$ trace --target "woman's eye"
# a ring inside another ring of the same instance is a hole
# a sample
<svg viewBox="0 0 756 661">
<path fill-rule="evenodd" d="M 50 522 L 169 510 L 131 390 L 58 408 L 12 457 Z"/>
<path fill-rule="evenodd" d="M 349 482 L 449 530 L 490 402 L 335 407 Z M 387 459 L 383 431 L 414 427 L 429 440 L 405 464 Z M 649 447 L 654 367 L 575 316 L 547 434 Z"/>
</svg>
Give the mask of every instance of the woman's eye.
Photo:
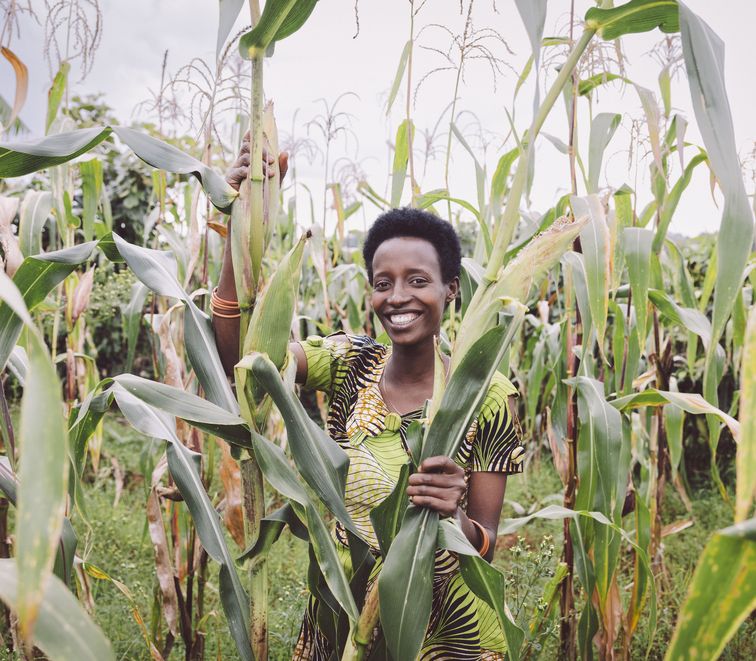
<svg viewBox="0 0 756 661">
<path fill-rule="evenodd" d="M 414 285 L 422 285 L 427 284 L 427 280 L 424 278 L 415 278 L 410 282 Z"/>
<path fill-rule="evenodd" d="M 389 283 L 385 281 L 381 281 L 374 284 L 374 289 L 377 291 L 382 291 L 388 288 L 389 284 Z"/>
</svg>

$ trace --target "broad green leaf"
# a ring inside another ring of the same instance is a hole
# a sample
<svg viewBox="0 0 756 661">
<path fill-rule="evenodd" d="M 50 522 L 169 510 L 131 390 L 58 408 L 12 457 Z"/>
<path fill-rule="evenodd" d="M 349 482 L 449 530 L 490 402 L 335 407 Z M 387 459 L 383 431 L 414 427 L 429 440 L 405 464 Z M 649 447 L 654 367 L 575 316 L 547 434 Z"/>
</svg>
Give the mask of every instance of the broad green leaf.
<svg viewBox="0 0 756 661">
<path fill-rule="evenodd" d="M 437 513 L 429 509 L 410 506 L 406 512 L 401 529 L 393 541 L 378 578 L 378 584 L 381 622 L 389 651 L 394 659 L 415 659 L 420 651 L 430 619 L 434 565 L 434 552 L 436 547 L 439 518 Z"/>
<path fill-rule="evenodd" d="M 672 33 L 680 31 L 680 22 L 677 0 L 633 0 L 619 6 L 605 9 L 593 7 L 586 12 L 585 18 L 586 26 L 598 32 L 599 36 L 606 40 L 614 40 L 626 34 L 648 32 L 658 27 L 663 33 Z"/>
<path fill-rule="evenodd" d="M 571 201 L 576 217 L 589 216 L 590 220 L 580 233 L 581 243 L 584 259 L 590 310 L 600 352 L 604 355 L 603 343 L 606 331 L 609 295 L 609 287 L 611 279 L 610 264 L 610 246 L 609 231 L 601 199 L 595 194 L 580 198 L 573 196 Z"/>
<path fill-rule="evenodd" d="M 254 57 L 256 53 L 265 51 L 276 42 L 289 36 L 301 28 L 309 17 L 316 5 L 318 0 L 281 0 L 277 2 L 266 2 L 261 17 L 252 30 L 241 37 L 239 44 L 239 51 L 243 58 L 250 59 Z"/>
<path fill-rule="evenodd" d="M 21 293 L 7 275 L 0 273 L 0 299 L 14 318 L 27 326 L 29 368 L 27 372 L 20 416 L 19 449 L 25 460 L 21 462 L 18 489 L 18 514 L 16 524 L 16 554 L 18 561 L 19 587 L 15 604 L 22 636 L 27 639 L 31 638 L 43 598 L 43 594 L 52 572 L 64 520 L 69 462 L 67 430 L 63 418 L 55 413 L 62 410 L 63 404 L 58 376 L 44 343 L 29 315 Z"/>
<path fill-rule="evenodd" d="M 590 130 L 589 147 L 589 160 L 588 193 L 597 193 L 599 186 L 599 179 L 603 158 L 603 154 L 617 129 L 621 120 L 621 115 L 613 113 L 600 113 L 592 119 Z"/>
<path fill-rule="evenodd" d="M 210 320 L 195 304 L 179 283 L 176 277 L 175 264 L 167 253 L 137 246 L 130 244 L 116 234 L 112 236 L 117 248 L 129 267 L 140 281 L 157 294 L 181 300 L 185 304 L 184 325 L 186 347 L 189 359 L 208 399 L 213 403 L 233 413 L 238 413 L 238 404 L 227 379 L 219 357 Z"/>
<path fill-rule="evenodd" d="M 391 201 L 391 207 L 399 207 L 401 203 L 401 198 L 407 173 L 407 168 L 409 156 L 409 151 L 412 145 L 414 130 L 414 124 L 409 120 L 404 120 L 397 129 L 392 170 Z"/>
<path fill-rule="evenodd" d="M 591 337 L 593 329 L 593 325 L 587 283 L 587 279 L 585 268 L 584 256 L 580 253 L 569 251 L 562 256 L 562 263 L 564 268 L 569 270 L 569 274 L 575 294 L 576 303 L 580 314 L 583 333 L 582 341 L 583 343 L 583 354 L 592 349 L 592 342 Z"/>
<path fill-rule="evenodd" d="M 621 80 L 629 83 L 630 81 L 620 75 L 609 72 L 604 72 L 590 76 L 578 82 L 578 94 L 581 96 L 588 96 L 596 89 L 602 85 L 617 80 Z"/>
<path fill-rule="evenodd" d="M 664 659 L 671 661 L 678 659 L 717 659 L 738 628 L 756 608 L 756 519 L 752 518 L 729 528 L 716 532 L 707 544 L 698 561 L 688 589 L 688 595 L 680 610 L 676 628 Z"/>
<path fill-rule="evenodd" d="M 685 168 L 682 175 L 675 183 L 665 198 L 659 213 L 659 221 L 654 238 L 653 247 L 654 252 L 658 254 L 661 250 L 670 224 L 680 199 L 683 193 L 691 181 L 694 169 L 701 163 L 707 162 L 707 155 L 704 153 L 700 153 L 693 157 Z"/>
<path fill-rule="evenodd" d="M 48 92 L 48 101 L 45 128 L 45 132 L 49 132 L 51 126 L 57 115 L 60 104 L 67 86 L 68 75 L 70 71 L 70 63 L 65 61 L 60 64 L 60 67 L 53 80 L 53 82 Z"/>
<path fill-rule="evenodd" d="M 289 446 L 296 465 L 302 477 L 318 496 L 324 504 L 348 530 L 360 536 L 344 504 L 344 487 L 349 457 L 307 414 L 298 398 L 285 385 L 275 365 L 263 354 L 254 353 L 247 356 L 236 366 L 237 387 L 246 392 L 247 371 L 251 372 L 255 382 L 267 392 L 278 408 L 286 425 Z"/>
<path fill-rule="evenodd" d="M 129 370 L 132 369 L 140 329 L 141 325 L 144 306 L 149 290 L 142 282 L 135 282 L 131 288 L 131 295 L 128 304 L 122 308 L 122 317 L 127 345 L 127 353 L 125 369 Z"/>
<path fill-rule="evenodd" d="M 224 45 L 235 23 L 244 4 L 244 0 L 219 0 L 219 16 L 218 29 L 216 43 L 216 59 L 219 58 Z"/>
<path fill-rule="evenodd" d="M 47 136 L 41 139 L 25 142 L 14 142 L 0 143 L 0 178 L 18 177 L 39 170 L 64 163 L 73 159 L 80 155 L 89 151 L 108 137 L 111 131 L 109 127 L 93 127 Z"/>
<path fill-rule="evenodd" d="M 102 195 L 103 185 L 103 177 L 102 164 L 98 157 L 78 164 L 82 180 L 82 227 L 85 241 L 91 241 L 94 237 L 94 228 L 96 211 Z"/>
<path fill-rule="evenodd" d="M 257 540 L 237 558 L 237 562 L 251 560 L 267 553 L 278 539 L 286 526 L 288 525 L 294 535 L 306 541 L 308 540 L 308 533 L 307 529 L 297 516 L 291 504 L 288 503 L 260 520 L 260 530 Z"/>
<path fill-rule="evenodd" d="M 226 543 L 220 519 L 204 487 L 199 470 L 201 456 L 182 445 L 175 433 L 175 421 L 173 416 L 162 412 L 138 399 L 117 382 L 113 387 L 113 393 L 120 410 L 134 428 L 148 436 L 165 440 L 168 444 L 167 453 L 169 470 L 189 510 L 200 540 L 208 555 L 220 565 L 219 581 L 221 602 L 240 657 L 245 661 L 254 661 L 247 629 L 249 604 Z"/>
<path fill-rule="evenodd" d="M 699 394 L 685 393 L 648 389 L 642 392 L 618 398 L 609 402 L 612 406 L 621 411 L 630 408 L 636 408 L 648 406 L 663 406 L 669 403 L 673 404 L 685 411 L 692 414 L 705 414 L 717 417 L 728 427 L 735 438 L 739 438 L 740 425 L 736 420 L 711 404 Z"/>
<path fill-rule="evenodd" d="M 63 582 L 51 576 L 44 590 L 44 596 L 40 605 L 38 620 L 34 630 L 33 643 L 43 651 L 51 661 L 115 661 L 116 657 L 109 642 L 100 629 L 95 625 L 77 599 Z M 18 612 L 17 594 L 21 586 L 21 577 L 14 559 L 0 559 L 0 598 L 13 612 Z"/>
<path fill-rule="evenodd" d="M 204 399 L 179 388 L 142 378 L 132 374 L 123 374 L 112 378 L 113 382 L 119 384 L 135 397 L 147 404 L 181 419 L 205 431 L 240 447 L 250 447 L 249 432 L 242 418 Z"/>
<path fill-rule="evenodd" d="M 670 465 L 673 479 L 677 477 L 679 467 L 683 452 L 683 443 L 685 414 L 683 410 L 678 407 L 674 406 L 665 406 L 663 410 L 663 419 L 670 459 Z M 672 378 L 670 385 L 672 388 Z"/>
<path fill-rule="evenodd" d="M 756 307 L 753 307 L 749 316 L 743 351 L 741 372 L 740 415 L 741 433 L 737 449 L 736 462 L 737 479 L 736 488 L 735 522 L 740 522 L 746 519 L 751 512 L 756 494 Z"/>
<path fill-rule="evenodd" d="M 353 623 L 359 618 L 359 612 L 357 608 L 341 563 L 328 528 L 304 489 L 281 449 L 257 434 L 253 432 L 252 439 L 255 455 L 261 469 L 273 487 L 293 502 L 295 515 L 306 524 L 312 546 L 319 566 L 330 590 Z"/>
<path fill-rule="evenodd" d="M 401 468 L 397 483 L 389 496 L 370 511 L 370 519 L 383 556 L 387 555 L 392 542 L 400 528 L 407 508 L 410 502 L 406 493 L 410 471 L 410 464 L 404 464 Z"/>
<path fill-rule="evenodd" d="M 19 212 L 19 246 L 25 258 L 42 252 L 41 243 L 41 236 L 45 223 L 50 215 L 53 202 L 51 193 L 46 191 L 27 190 Z"/>
<path fill-rule="evenodd" d="M 405 72 L 410 53 L 413 47 L 413 43 L 412 40 L 408 40 L 403 48 L 393 82 L 390 91 L 386 105 L 386 115 L 388 116 L 395 100 Z"/>
<path fill-rule="evenodd" d="M 153 167 L 180 174 L 192 174 L 197 178 L 213 205 L 222 210 L 229 209 L 237 194 L 221 175 L 208 166 L 171 145 L 150 136 L 143 132 L 121 126 L 116 126 L 111 129 L 125 145 L 131 148 L 138 157 Z"/>
<path fill-rule="evenodd" d="M 639 345 L 644 348 L 648 330 L 648 292 L 650 277 L 650 269 L 651 251 L 653 239 L 653 232 L 647 229 L 634 227 L 626 227 L 622 234 L 623 251 L 627 262 L 632 296 L 632 301 L 636 314 L 636 328 Z"/>
<path fill-rule="evenodd" d="M 440 521 L 438 532 L 438 546 L 458 554 L 462 578 L 470 589 L 493 609 L 503 630 L 507 645 L 508 658 L 512 661 L 519 659 L 519 654 L 525 634 L 514 621 L 505 602 L 506 586 L 506 576 L 482 558 L 470 543 L 456 524 L 449 519 Z"/>
</svg>

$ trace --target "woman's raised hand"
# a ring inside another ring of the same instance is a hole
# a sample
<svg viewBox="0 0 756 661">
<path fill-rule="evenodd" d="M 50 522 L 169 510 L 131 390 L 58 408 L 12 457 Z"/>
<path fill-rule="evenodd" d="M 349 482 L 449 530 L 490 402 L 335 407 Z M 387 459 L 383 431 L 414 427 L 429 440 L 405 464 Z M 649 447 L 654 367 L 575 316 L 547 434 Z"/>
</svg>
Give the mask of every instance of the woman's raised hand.
<svg viewBox="0 0 756 661">
<path fill-rule="evenodd" d="M 460 503 L 467 489 L 464 469 L 447 456 L 435 456 L 424 460 L 420 465 L 418 471 L 410 476 L 407 493 L 414 504 L 437 511 L 441 516 L 452 517 L 456 515 Z"/>
<path fill-rule="evenodd" d="M 227 174 L 226 180 L 234 189 L 238 191 L 242 181 L 247 178 L 250 162 L 250 135 L 248 131 L 243 138 L 241 149 L 239 154 L 236 160 Z M 273 166 L 274 158 L 265 148 L 263 151 L 263 172 L 264 176 L 271 177 L 275 175 L 275 169 Z M 288 169 L 288 152 L 281 152 L 278 156 L 279 169 L 280 173 L 280 180 L 283 180 Z"/>
</svg>

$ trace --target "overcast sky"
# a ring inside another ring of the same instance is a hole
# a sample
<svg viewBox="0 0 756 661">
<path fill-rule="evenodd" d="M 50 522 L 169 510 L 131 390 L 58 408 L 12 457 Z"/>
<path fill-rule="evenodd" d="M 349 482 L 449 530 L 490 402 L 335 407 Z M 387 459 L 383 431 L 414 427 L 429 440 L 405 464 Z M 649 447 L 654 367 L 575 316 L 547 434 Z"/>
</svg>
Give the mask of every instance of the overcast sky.
<svg viewBox="0 0 756 661">
<path fill-rule="evenodd" d="M 341 99 L 338 108 L 351 114 L 349 140 L 342 133 L 333 144 L 329 179 L 345 172 L 343 156 L 355 162 L 381 194 L 386 190 L 390 159 L 388 144 L 404 114 L 404 89 L 386 118 L 385 101 L 403 47 L 409 35 L 409 0 L 359 1 L 359 35 L 352 0 L 322 0 L 301 32 L 278 44 L 274 55 L 265 66 L 265 92 L 274 101 L 280 132 L 307 138 L 307 122 L 323 111 L 323 99 L 330 103 L 346 91 L 355 93 Z M 168 69 L 172 72 L 195 56 L 214 62 L 218 3 L 211 0 L 102 0 L 102 40 L 89 75 L 80 83 L 78 67 L 74 68 L 74 90 L 80 93 L 101 92 L 123 124 L 134 119 L 134 107 L 158 89 L 163 51 L 168 50 Z M 487 170 L 489 182 L 498 158 L 514 144 L 501 145 L 510 125 L 505 109 L 510 107 L 516 80 L 531 52 L 526 33 L 512 0 L 476 0 L 472 12 L 474 28 L 494 30 L 507 44 L 493 37 L 484 42 L 502 62 L 502 73 L 493 78 L 488 62 L 470 60 L 457 104 L 458 122 Z M 727 84 L 741 160 L 748 161 L 756 138 L 756 88 L 753 84 L 753 27 L 756 23 L 756 4 L 751 0 L 688 0 L 687 5 L 705 19 L 725 42 Z M 638 191 L 641 206 L 651 198 L 644 165 L 639 172 L 628 170 L 627 157 L 632 120 L 643 116 L 634 88 L 612 84 L 601 91 L 593 111 L 622 113 L 623 121 L 607 151 L 603 186 L 629 185 Z M 21 21 L 21 35 L 10 46 L 30 68 L 30 91 L 22 117 L 35 135 L 42 134 L 46 96 L 51 77 L 43 55 L 44 29 L 27 18 Z M 531 207 L 536 213 L 547 210 L 569 187 L 568 160 L 546 139 L 539 139 Z M 690 235 L 716 229 L 721 215 L 710 195 L 708 173 L 700 167 L 672 223 L 672 231 Z M 417 45 L 446 49 L 450 38 L 443 28 L 459 34 L 465 26 L 459 0 L 428 0 L 416 19 L 416 31 L 426 26 Z M 411 111 L 418 130 L 431 130 L 453 97 L 454 71 L 438 71 L 425 79 Z M 658 64 L 649 52 L 663 35 L 658 32 L 624 38 L 628 78 L 658 94 Z M 450 174 L 451 194 L 476 202 L 474 170 L 470 157 L 455 139 Z M 313 191 L 317 220 L 321 216 L 324 163 L 318 156 L 311 163 L 304 155 L 297 160 L 299 179 Z M 444 187 L 443 166 L 448 113 L 438 126 L 437 157 L 430 160 L 420 183 L 423 191 Z M 691 121 L 686 139 L 700 143 L 684 75 L 673 83 L 672 106 Z M 565 33 L 570 0 L 549 0 L 545 36 Z M 418 47 L 413 75 L 415 83 L 433 69 L 447 65 L 440 54 Z M 527 127 L 532 114 L 533 76 L 518 97 L 514 122 L 520 132 Z M 543 131 L 567 143 L 566 115 L 560 102 Z M 12 98 L 13 80 L 11 68 L 0 61 L 0 88 L 6 99 Z M 578 138 L 586 159 L 589 122 L 584 101 Z M 369 206 L 351 221 L 360 225 L 372 219 L 375 209 Z M 578 13 L 582 14 L 592 3 L 577 0 Z M 551 62 L 545 78 L 551 80 L 558 60 Z M 32 2 L 40 10 L 39 19 L 44 22 L 43 3 Z M 319 133 L 310 126 L 310 137 L 317 140 Z M 419 138 L 417 160 L 423 164 Z M 753 192 L 750 173 L 745 184 Z M 299 222 L 308 225 L 309 212 Z M 237 29 L 249 22 L 241 17 Z"/>
</svg>

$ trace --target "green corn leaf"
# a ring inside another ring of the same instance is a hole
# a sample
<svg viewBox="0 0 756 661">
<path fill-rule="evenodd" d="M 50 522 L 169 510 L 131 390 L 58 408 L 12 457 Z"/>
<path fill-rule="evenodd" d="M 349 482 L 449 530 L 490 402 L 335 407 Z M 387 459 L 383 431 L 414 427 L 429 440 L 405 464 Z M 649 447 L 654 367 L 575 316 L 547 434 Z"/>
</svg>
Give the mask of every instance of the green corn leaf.
<svg viewBox="0 0 756 661">
<path fill-rule="evenodd" d="M 392 172 L 391 198 L 390 201 L 392 207 L 399 207 L 401 203 L 401 198 L 407 173 L 407 168 L 409 156 L 409 150 L 411 146 L 414 132 L 414 124 L 409 120 L 404 120 L 397 129 L 394 153 Z"/>
<path fill-rule="evenodd" d="M 30 317 L 21 293 L 7 275 L 0 273 L 0 298 L 18 321 L 27 327 L 27 344 L 29 363 L 21 406 L 19 444 L 21 454 L 26 460 L 21 462 L 18 487 L 18 514 L 16 526 L 16 550 L 19 584 L 15 606 L 22 636 L 27 640 L 31 639 L 42 601 L 46 584 L 50 581 L 64 520 L 69 462 L 67 430 L 64 421 L 56 412 L 62 410 L 63 405 L 58 376 L 45 345 Z M 40 416 L 40 411 L 49 412 Z"/>
<path fill-rule="evenodd" d="M 613 113 L 600 113 L 594 117 L 590 127 L 589 150 L 589 160 L 588 193 L 597 193 L 599 185 L 598 183 L 604 152 L 616 131 L 621 120 L 621 115 Z"/>
<path fill-rule="evenodd" d="M 102 195 L 103 185 L 103 175 L 102 164 L 99 159 L 95 158 L 78 164 L 82 180 L 82 227 L 85 241 L 91 241 L 94 237 L 94 230 L 96 211 Z"/>
<path fill-rule="evenodd" d="M 633 0 L 617 7 L 605 9 L 593 7 L 587 11 L 585 17 L 586 27 L 595 30 L 604 40 L 614 40 L 626 34 L 648 32 L 658 27 L 663 33 L 672 33 L 680 31 L 680 22 L 677 0 Z"/>
<path fill-rule="evenodd" d="M 68 661 L 75 659 L 82 661 L 115 661 L 116 657 L 109 642 L 99 627 L 94 624 L 77 599 L 63 582 L 52 576 L 45 587 L 33 638 L 33 643 L 43 651 L 51 661 Z M 0 598 L 14 612 L 18 611 L 17 593 L 21 587 L 21 577 L 14 559 L 0 559 Z"/>
<path fill-rule="evenodd" d="M 252 441 L 256 458 L 264 474 L 273 487 L 293 502 L 295 515 L 306 524 L 312 546 L 317 562 L 329 588 L 352 622 L 356 622 L 359 617 L 359 612 L 355 603 L 345 574 L 328 528 L 304 489 L 280 448 L 252 431 Z"/>
<path fill-rule="evenodd" d="M 667 404 L 672 404 L 691 414 L 704 414 L 713 416 L 719 419 L 728 427 L 735 438 L 739 438 L 740 426 L 736 420 L 711 404 L 699 394 L 664 391 L 653 389 L 648 389 L 643 392 L 629 395 L 609 401 L 609 403 L 620 411 L 628 409 L 649 406 L 663 406 Z"/>
<path fill-rule="evenodd" d="M 706 153 L 699 153 L 691 159 L 680 177 L 666 196 L 659 214 L 659 221 L 654 238 L 653 247 L 654 252 L 658 254 L 661 250 L 670 224 L 673 216 L 683 192 L 688 186 L 692 178 L 693 172 L 698 165 L 708 161 Z"/>
<path fill-rule="evenodd" d="M 411 50 L 412 50 L 413 44 L 412 40 L 408 40 L 405 45 L 402 51 L 396 72 L 390 91 L 386 105 L 386 115 L 388 116 L 395 100 L 404 75 Z"/>
<path fill-rule="evenodd" d="M 748 321 L 743 350 L 741 373 L 740 417 L 741 431 L 736 458 L 736 469 L 737 473 L 736 492 L 735 521 L 740 522 L 746 519 L 752 511 L 754 499 L 756 495 L 756 307 L 751 309 Z"/>
<path fill-rule="evenodd" d="M 301 28 L 307 20 L 314 9 L 318 0 L 281 0 L 277 2 L 266 3 L 261 16 L 259 20 L 252 30 L 241 37 L 239 44 L 239 51 L 243 58 L 252 59 L 256 53 L 265 51 L 276 42 L 289 36 Z"/>
<path fill-rule="evenodd" d="M 227 379 L 219 357 L 210 320 L 195 304 L 179 283 L 176 276 L 176 266 L 169 253 L 144 248 L 130 244 L 117 235 L 112 235 L 115 245 L 128 266 L 142 283 L 157 294 L 181 300 L 185 304 L 184 323 L 185 340 L 189 359 L 208 399 L 213 403 L 233 413 L 238 413 L 238 405 Z"/>
<path fill-rule="evenodd" d="M 457 525 L 448 518 L 440 522 L 438 533 L 438 546 L 458 554 L 462 578 L 473 593 L 486 602 L 494 611 L 502 628 L 507 644 L 507 653 L 510 661 L 517 661 L 520 656 L 520 651 L 525 635 L 524 631 L 515 623 L 505 601 L 506 587 L 506 576 L 482 558 L 470 543 Z"/>
<path fill-rule="evenodd" d="M 70 63 L 64 60 L 61 65 L 53 80 L 52 85 L 48 92 L 48 102 L 45 126 L 45 133 L 49 132 L 50 128 L 56 117 L 67 85 L 68 75 L 70 71 Z"/>
<path fill-rule="evenodd" d="M 189 510 L 200 540 L 208 555 L 220 565 L 219 581 L 221 602 L 240 658 L 246 661 L 254 661 L 247 628 L 249 604 L 226 543 L 220 520 L 204 487 L 199 470 L 201 455 L 191 451 L 180 442 L 175 432 L 175 420 L 172 416 L 146 404 L 132 394 L 122 384 L 114 383 L 113 394 L 120 410 L 134 428 L 150 437 L 164 439 L 167 443 L 167 453 L 169 470 Z"/>
<path fill-rule="evenodd" d="M 591 348 L 591 342 L 590 338 L 593 330 L 593 325 L 585 269 L 584 256 L 580 253 L 569 251 L 562 256 L 562 262 L 565 269 L 569 269 L 569 273 L 571 278 L 577 304 L 580 313 L 583 332 L 583 355 Z"/>
<path fill-rule="evenodd" d="M 23 255 L 27 257 L 38 254 L 42 251 L 41 242 L 41 235 L 45 224 L 51 212 L 53 202 L 51 192 L 30 190 L 25 195 L 19 213 L 19 246 Z"/>
<path fill-rule="evenodd" d="M 148 288 L 140 282 L 135 282 L 131 288 L 131 295 L 128 304 L 122 308 L 122 317 L 127 345 L 127 355 L 125 369 L 131 369 L 134 361 L 139 332 L 142 322 L 142 318 L 145 301 L 149 292 Z"/>
<path fill-rule="evenodd" d="M 112 378 L 112 381 L 123 387 L 132 395 L 147 404 L 181 419 L 205 431 L 240 447 L 250 448 L 249 431 L 242 418 L 202 398 L 183 390 L 161 383 L 142 378 L 132 374 L 123 374 Z"/>
<path fill-rule="evenodd" d="M 89 151 L 108 137 L 111 132 L 110 128 L 93 127 L 47 136 L 41 139 L 25 142 L 16 142 L 0 143 L 0 178 L 18 177 L 33 172 L 67 162 Z"/>
<path fill-rule="evenodd" d="M 663 419 L 665 432 L 669 451 L 670 461 L 670 465 L 673 479 L 677 477 L 679 467 L 683 451 L 683 443 L 685 412 L 677 406 L 665 406 L 663 410 Z M 670 379 L 670 387 L 673 387 L 673 379 Z M 673 390 L 676 391 L 676 384 Z"/>
<path fill-rule="evenodd" d="M 623 251 L 627 262 L 632 295 L 632 301 L 636 314 L 636 328 L 639 345 L 644 348 L 648 329 L 648 292 L 650 277 L 650 265 L 653 236 L 653 232 L 647 229 L 634 227 L 628 227 L 623 230 L 622 237 Z"/>
<path fill-rule="evenodd" d="M 592 321 L 596 332 L 599 351 L 604 354 L 603 343 L 606 331 L 609 295 L 609 285 L 611 281 L 610 262 L 610 242 L 609 231 L 602 203 L 598 195 L 589 195 L 583 198 L 571 197 L 571 203 L 576 217 L 587 215 L 591 218 L 580 234 L 585 266 L 587 288 Z"/>
<path fill-rule="evenodd" d="M 410 471 L 410 464 L 404 464 L 401 468 L 397 483 L 389 496 L 370 511 L 370 519 L 378 541 L 383 557 L 387 555 L 390 547 L 400 528 L 407 508 L 410 502 L 406 493 Z"/>
<path fill-rule="evenodd" d="M 254 308 L 243 347 L 243 355 L 253 351 L 266 354 L 279 370 L 283 367 L 287 352 L 291 326 L 294 315 L 301 274 L 305 243 L 310 236 L 309 232 L 302 236 L 289 253 L 282 259 Z"/>
<path fill-rule="evenodd" d="M 216 59 L 219 58 L 224 45 L 235 23 L 244 4 L 244 0 L 219 0 L 219 16 L 218 29 L 216 43 Z"/>
<path fill-rule="evenodd" d="M 247 372 L 251 372 L 255 382 L 266 391 L 279 409 L 286 425 L 289 446 L 296 465 L 306 483 L 317 493 L 323 503 L 346 528 L 359 537 L 358 532 L 344 504 L 344 488 L 349 457 L 321 428 L 310 419 L 297 397 L 285 385 L 275 365 L 264 354 L 252 353 L 245 357 L 236 367 L 237 388 L 243 388 L 246 393 Z"/>
<path fill-rule="evenodd" d="M 630 83 L 631 81 L 619 75 L 608 72 L 603 72 L 579 81 L 578 86 L 578 94 L 581 96 L 589 96 L 594 90 L 603 85 L 616 80 L 622 80 L 623 82 Z"/>
<path fill-rule="evenodd" d="M 692 658 L 718 659 L 727 643 L 756 607 L 756 519 L 752 518 L 729 528 L 716 532 L 707 544 L 698 561 L 688 589 L 688 595 L 680 610 L 676 628 L 665 657 L 669 661 Z"/>
<path fill-rule="evenodd" d="M 304 541 L 309 541 L 307 529 L 297 516 L 291 504 L 288 503 L 260 520 L 260 531 L 256 541 L 237 558 L 237 562 L 242 562 L 253 559 L 268 552 L 276 542 L 287 525 L 293 534 Z"/>
<path fill-rule="evenodd" d="M 428 509 L 410 506 L 407 510 L 400 530 L 392 543 L 378 579 L 380 618 L 388 649 L 394 659 L 415 659 L 420 651 L 430 619 L 434 565 L 434 552 L 436 547 L 439 518 L 436 512 Z"/>
</svg>

